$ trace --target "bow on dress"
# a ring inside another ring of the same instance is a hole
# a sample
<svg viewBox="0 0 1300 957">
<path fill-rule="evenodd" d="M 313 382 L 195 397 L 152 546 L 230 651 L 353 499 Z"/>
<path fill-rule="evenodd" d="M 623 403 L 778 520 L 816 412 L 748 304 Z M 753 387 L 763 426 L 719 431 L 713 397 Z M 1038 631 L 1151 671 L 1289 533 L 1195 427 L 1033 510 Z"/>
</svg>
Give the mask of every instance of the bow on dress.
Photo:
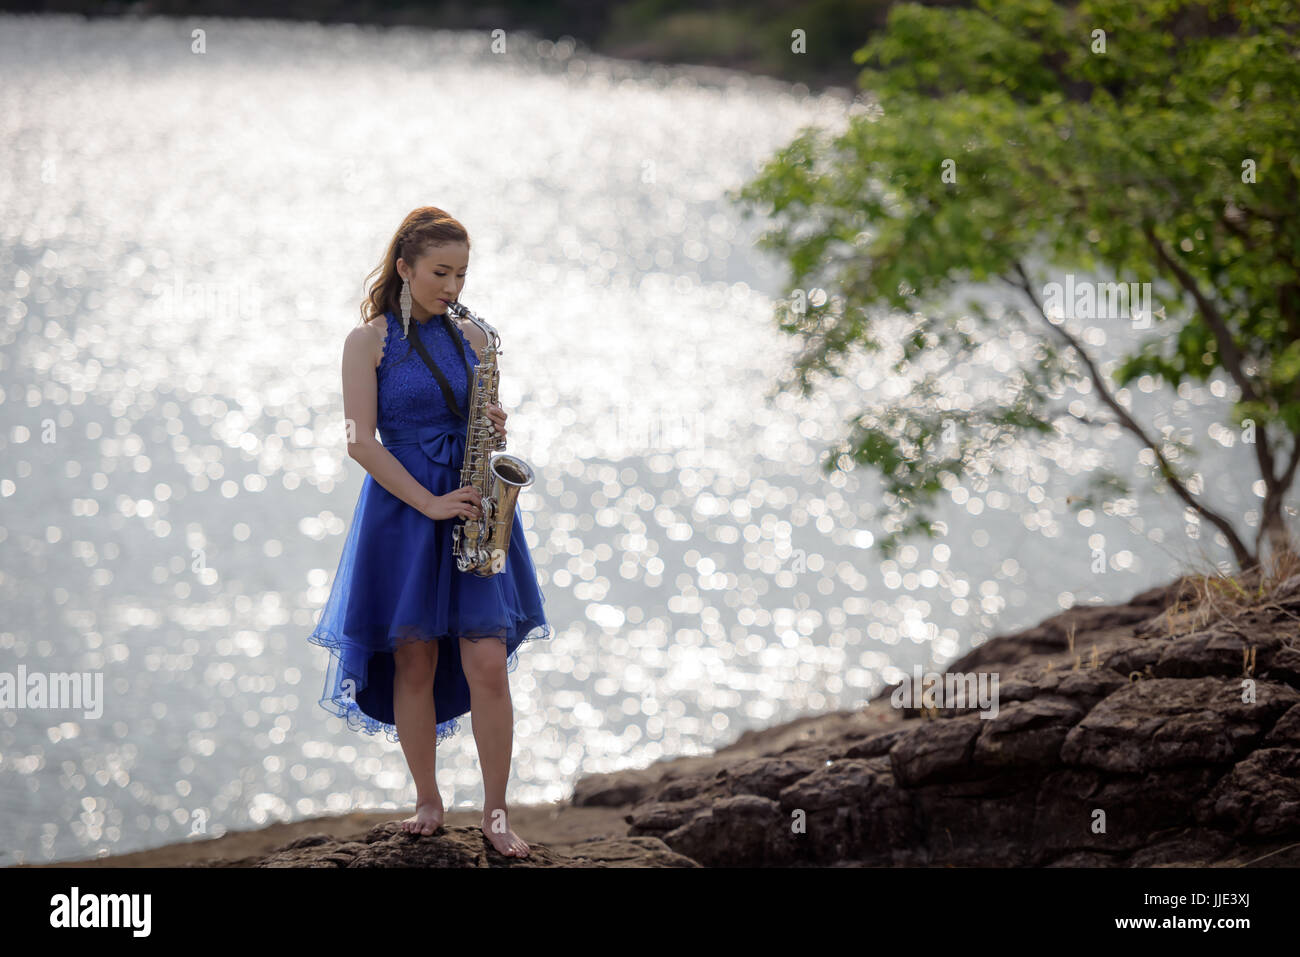
<svg viewBox="0 0 1300 957">
<path fill-rule="evenodd" d="M 428 460 L 453 468 L 460 468 L 465 452 L 466 438 L 463 426 L 432 425 L 419 427 L 385 430 L 379 429 L 381 443 L 387 448 L 399 445 L 418 444 Z"/>
</svg>

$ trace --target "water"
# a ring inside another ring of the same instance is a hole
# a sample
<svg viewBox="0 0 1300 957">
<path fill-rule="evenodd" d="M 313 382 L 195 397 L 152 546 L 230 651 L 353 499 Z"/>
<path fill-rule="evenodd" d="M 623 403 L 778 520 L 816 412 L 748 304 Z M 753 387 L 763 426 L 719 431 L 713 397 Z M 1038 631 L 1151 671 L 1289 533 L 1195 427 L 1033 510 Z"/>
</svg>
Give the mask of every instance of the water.
<svg viewBox="0 0 1300 957">
<path fill-rule="evenodd" d="M 883 509 L 874 475 L 823 476 L 817 462 L 854 411 L 905 388 L 864 358 L 812 400 L 768 394 L 798 350 L 770 321 L 783 271 L 751 247 L 758 228 L 722 198 L 805 124 L 839 125 L 847 104 L 765 80 L 584 58 L 563 46 L 518 41 L 494 55 L 478 36 L 259 22 L 0 18 L 3 234 L 0 240 L 0 595 L 0 671 L 102 673 L 103 711 L 0 709 L 0 862 L 71 859 L 133 850 L 348 809 L 410 806 L 414 797 L 399 746 L 352 732 L 318 706 L 327 652 L 305 642 L 328 590 L 364 473 L 343 452 L 339 359 L 369 272 L 410 208 L 439 205 L 468 225 L 474 246 L 463 301 L 500 330 L 510 450 L 532 463 L 539 479 L 519 500 L 556 638 L 524 649 L 512 682 L 517 722 L 509 800 L 519 804 L 561 799 L 581 775 L 716 749 L 741 733 L 810 712 L 858 706 L 917 663 L 944 662 L 983 640 L 1082 601 L 1117 600 L 1170 577 L 1177 559 L 1213 542 L 1189 540 L 1179 502 L 1144 490 L 1125 516 L 1073 516 L 1063 500 L 1107 456 L 1133 472 L 1134 444 L 1118 433 L 1077 431 L 1050 444 L 1010 449 L 1008 481 L 954 486 L 942 511 L 949 533 L 884 563 L 872 545 Z M 1133 409 L 1198 437 L 1224 436 L 1225 405 L 1208 391 L 1160 392 L 1133 389 Z M 1232 447 L 1200 462 L 1207 491 L 1234 516 L 1256 508 L 1251 455 Z M 478 806 L 483 794 L 469 728 L 439 750 L 439 783 L 448 808 Z M 1088 332 L 1100 355 L 1123 344 L 1113 328 Z M 973 368 L 952 390 L 975 394 L 990 374 Z M 1090 572 L 1096 546 L 1108 554 L 1105 574 Z M 192 28 L 205 28 L 206 53 L 192 52 Z"/>
</svg>

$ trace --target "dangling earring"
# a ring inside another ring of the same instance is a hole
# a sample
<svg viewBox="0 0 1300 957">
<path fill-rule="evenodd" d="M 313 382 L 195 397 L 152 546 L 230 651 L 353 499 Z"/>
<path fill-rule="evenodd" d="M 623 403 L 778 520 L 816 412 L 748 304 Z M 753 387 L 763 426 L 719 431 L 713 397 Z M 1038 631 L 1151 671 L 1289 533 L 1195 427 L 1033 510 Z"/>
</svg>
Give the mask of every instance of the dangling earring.
<svg viewBox="0 0 1300 957">
<path fill-rule="evenodd" d="M 403 329 L 402 339 L 406 339 L 409 331 L 409 324 L 412 301 L 408 280 L 403 279 L 403 284 L 400 296 L 400 306 Z"/>
</svg>

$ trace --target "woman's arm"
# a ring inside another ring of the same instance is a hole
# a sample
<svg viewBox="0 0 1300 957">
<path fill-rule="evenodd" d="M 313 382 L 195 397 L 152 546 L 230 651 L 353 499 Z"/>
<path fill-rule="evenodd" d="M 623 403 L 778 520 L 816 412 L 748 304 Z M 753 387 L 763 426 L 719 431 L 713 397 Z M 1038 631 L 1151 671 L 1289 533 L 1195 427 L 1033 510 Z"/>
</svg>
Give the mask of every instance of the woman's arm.
<svg viewBox="0 0 1300 957">
<path fill-rule="evenodd" d="M 410 474 L 396 457 L 375 438 L 377 413 L 376 340 L 374 330 L 360 325 L 347 336 L 343 349 L 342 376 L 345 423 L 348 428 L 348 454 L 364 468 L 377 483 L 393 495 L 423 514 L 430 515 L 437 497 Z"/>
</svg>

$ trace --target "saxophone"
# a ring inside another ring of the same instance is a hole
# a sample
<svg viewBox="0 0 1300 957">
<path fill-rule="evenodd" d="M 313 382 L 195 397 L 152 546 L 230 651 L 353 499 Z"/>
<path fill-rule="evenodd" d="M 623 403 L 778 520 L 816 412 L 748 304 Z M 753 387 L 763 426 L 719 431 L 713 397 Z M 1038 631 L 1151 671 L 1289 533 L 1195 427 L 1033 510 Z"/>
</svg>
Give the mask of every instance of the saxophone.
<svg viewBox="0 0 1300 957">
<path fill-rule="evenodd" d="M 471 485 L 478 491 L 483 506 L 480 517 L 464 520 L 452 530 L 453 550 L 459 570 L 487 578 L 505 569 L 518 494 L 535 480 L 533 470 L 522 458 L 502 452 L 506 443 L 487 414 L 487 406 L 498 402 L 499 372 L 497 362 L 499 337 L 494 328 L 458 302 L 449 302 L 447 311 L 452 317 L 470 319 L 486 334 L 487 344 L 479 364 L 471 370 L 466 447 L 459 487 Z"/>
</svg>

